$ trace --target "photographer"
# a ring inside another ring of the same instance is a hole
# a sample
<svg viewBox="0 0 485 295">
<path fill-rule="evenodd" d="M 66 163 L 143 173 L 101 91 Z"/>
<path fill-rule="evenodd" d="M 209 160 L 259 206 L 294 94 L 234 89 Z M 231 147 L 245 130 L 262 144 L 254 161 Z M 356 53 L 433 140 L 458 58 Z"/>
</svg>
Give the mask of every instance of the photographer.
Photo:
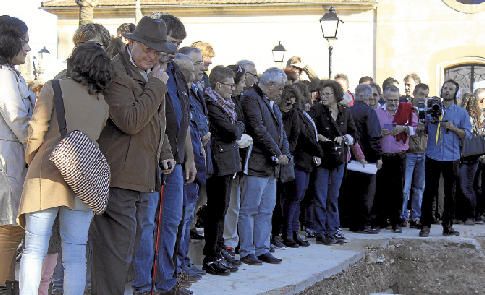
<svg viewBox="0 0 485 295">
<path fill-rule="evenodd" d="M 455 102 L 459 86 L 454 80 L 446 80 L 441 89 L 442 105 L 440 117 L 430 118 L 433 116 L 428 116 L 426 126 L 428 134 L 428 141 L 426 153 L 425 170 L 425 181 L 426 185 L 422 205 L 422 209 L 421 222 L 422 226 L 419 236 L 424 237 L 429 236 L 432 219 L 432 202 L 438 192 L 439 180 L 441 174 L 443 174 L 444 180 L 445 193 L 444 210 L 442 223 L 444 236 L 458 236 L 460 232 L 453 230 L 452 223 L 454 213 L 455 195 L 455 188 L 460 156 L 460 144 L 462 139 L 471 135 L 471 125 L 469 116 L 466 110 L 456 105 Z"/>
</svg>

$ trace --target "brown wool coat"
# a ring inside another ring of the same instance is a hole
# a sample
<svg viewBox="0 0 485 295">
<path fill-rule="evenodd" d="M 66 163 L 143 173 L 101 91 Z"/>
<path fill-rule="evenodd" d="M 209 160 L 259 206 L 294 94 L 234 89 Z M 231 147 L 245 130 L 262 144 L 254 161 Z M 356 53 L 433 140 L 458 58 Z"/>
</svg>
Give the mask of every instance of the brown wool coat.
<svg viewBox="0 0 485 295">
<path fill-rule="evenodd" d="M 156 78 L 150 77 L 146 81 L 130 61 L 128 53 L 124 51 L 113 58 L 114 74 L 112 83 L 105 91 L 105 97 L 110 109 L 110 117 L 98 141 L 101 149 L 105 155 L 111 167 L 111 187 L 119 188 L 143 192 L 151 192 L 160 190 L 160 178 L 159 161 L 173 158 L 169 142 L 165 133 L 166 122 L 165 115 L 165 96 L 167 89 L 165 84 Z"/>
<path fill-rule="evenodd" d="M 54 107 L 54 94 L 51 82 L 46 82 L 36 103 L 32 119 L 29 123 L 27 145 L 25 151 L 25 160 L 29 166 L 20 203 L 18 222 L 24 226 L 23 214 L 39 211 L 55 207 L 63 206 L 73 209 L 85 208 L 75 196 L 73 192 L 65 182 L 57 169 L 48 159 L 50 154 L 61 138 L 57 117 Z M 109 113 L 109 108 L 102 95 L 90 95 L 86 87 L 70 79 L 62 79 L 60 83 L 64 101 L 67 132 L 74 130 L 80 130 L 95 142 L 98 138 L 106 123 Z"/>
</svg>

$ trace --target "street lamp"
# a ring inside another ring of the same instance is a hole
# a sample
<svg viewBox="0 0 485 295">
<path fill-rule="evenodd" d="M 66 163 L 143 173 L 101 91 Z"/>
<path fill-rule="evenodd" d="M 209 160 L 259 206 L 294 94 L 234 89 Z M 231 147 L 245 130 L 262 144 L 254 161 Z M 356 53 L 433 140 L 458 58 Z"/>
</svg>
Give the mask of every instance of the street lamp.
<svg viewBox="0 0 485 295">
<path fill-rule="evenodd" d="M 47 58 L 50 54 L 50 52 L 46 49 L 45 45 L 39 52 L 38 50 L 38 57 L 40 58 L 33 57 L 33 62 L 34 74 L 35 80 L 42 79 L 42 75 L 45 73 Z"/>
<path fill-rule="evenodd" d="M 334 7 L 332 6 L 320 19 L 320 24 L 322 32 L 322 36 L 326 39 L 328 43 L 329 57 L 329 79 L 331 79 L 331 67 L 332 59 L 333 41 L 337 39 L 338 27 L 340 22 L 344 23 L 338 16 Z"/>
<path fill-rule="evenodd" d="M 284 57 L 286 52 L 286 50 L 282 44 L 281 45 L 281 41 L 279 41 L 278 45 L 275 46 L 272 51 L 274 63 L 281 63 L 284 61 Z"/>
</svg>

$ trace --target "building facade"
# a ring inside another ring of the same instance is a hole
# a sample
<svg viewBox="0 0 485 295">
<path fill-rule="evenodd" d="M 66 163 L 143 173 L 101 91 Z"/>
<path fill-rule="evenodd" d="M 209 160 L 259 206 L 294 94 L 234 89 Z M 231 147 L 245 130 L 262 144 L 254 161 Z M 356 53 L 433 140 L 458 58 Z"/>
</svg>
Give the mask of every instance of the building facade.
<svg viewBox="0 0 485 295">
<path fill-rule="evenodd" d="M 103 24 L 114 34 L 121 23 L 135 21 L 137 1 L 142 14 L 146 15 L 161 11 L 176 15 L 184 22 L 188 34 L 183 46 L 199 40 L 210 42 L 216 51 L 216 56 L 213 60 L 213 64 L 232 64 L 241 59 L 254 60 L 259 71 L 274 65 L 271 49 L 280 41 L 287 50 L 286 57 L 298 55 L 317 72 L 321 78 L 328 78 L 328 44 L 322 37 L 319 20 L 323 14 L 332 5 L 344 23 L 339 26 L 338 39 L 333 45 L 332 73 L 346 73 L 353 88 L 361 76 L 371 76 L 379 83 L 389 76 L 396 78 L 403 85 L 402 79 L 406 74 L 416 72 L 430 86 L 431 94 L 439 94 L 439 87 L 446 78 L 458 79 L 464 91 L 472 91 L 473 82 L 485 79 L 485 36 L 482 32 L 485 22 L 485 1 L 477 0 L 261 0 L 141 0 L 97 0 L 94 9 L 94 21 Z M 42 8 L 58 16 L 58 59 L 65 60 L 73 48 L 72 37 L 79 23 L 79 8 L 74 0 L 52 0 L 43 2 Z"/>
</svg>

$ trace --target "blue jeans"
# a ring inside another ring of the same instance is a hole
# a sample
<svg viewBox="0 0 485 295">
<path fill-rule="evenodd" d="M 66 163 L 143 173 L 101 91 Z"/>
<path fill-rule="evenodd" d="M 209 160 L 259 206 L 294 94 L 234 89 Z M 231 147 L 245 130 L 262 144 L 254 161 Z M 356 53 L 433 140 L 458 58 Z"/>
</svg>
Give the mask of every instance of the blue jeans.
<svg viewBox="0 0 485 295">
<path fill-rule="evenodd" d="M 83 295 L 86 283 L 86 248 L 88 237 L 88 232 L 93 216 L 92 210 L 74 210 L 64 207 L 56 207 L 41 211 L 25 214 L 25 246 L 20 265 L 20 294 L 25 295 L 37 295 L 41 276 L 42 264 L 47 252 L 53 224 L 58 213 L 59 215 L 59 222 L 62 245 L 62 262 L 64 269 L 64 294 L 69 295 Z"/>
<path fill-rule="evenodd" d="M 241 178 L 241 205 L 239 215 L 238 227 L 240 238 L 240 256 L 244 257 L 251 254 L 258 256 L 268 253 L 270 248 L 271 220 L 276 201 L 276 178 L 271 177 L 245 176 Z"/>
<path fill-rule="evenodd" d="M 190 242 L 190 228 L 193 218 L 196 205 L 198 200 L 199 194 L 199 186 L 196 182 L 184 185 L 184 217 L 181 237 L 179 247 L 177 254 L 177 267 L 179 270 L 189 271 L 190 259 L 188 255 Z"/>
<path fill-rule="evenodd" d="M 176 287 L 176 265 L 175 248 L 179 226 L 181 224 L 183 212 L 184 186 L 184 181 L 183 172 L 181 164 L 177 164 L 171 174 L 166 176 L 165 181 L 165 188 L 163 201 L 162 218 L 160 225 L 160 240 L 157 264 L 157 275 L 156 287 L 163 292 L 167 292 Z"/>
<path fill-rule="evenodd" d="M 151 274 L 154 256 L 154 236 L 156 211 L 160 197 L 159 192 L 148 192 L 146 193 L 140 193 L 140 200 L 137 205 L 136 218 L 137 222 L 136 237 L 136 241 L 138 241 L 135 247 L 135 252 L 133 262 L 134 272 L 133 289 L 137 291 L 143 292 L 151 290 L 152 278 L 152 274 Z"/>
<path fill-rule="evenodd" d="M 300 227 L 299 221 L 300 213 L 300 204 L 304 197 L 310 182 L 310 173 L 299 169 L 295 167 L 295 181 L 289 185 L 295 186 L 289 191 L 293 194 L 285 196 L 284 207 L 283 209 L 284 211 L 286 225 L 285 226 L 286 233 L 286 237 L 292 238 L 294 232 L 298 232 Z"/>
<path fill-rule="evenodd" d="M 478 167 L 478 160 L 476 161 L 472 161 L 460 163 L 459 170 L 459 182 L 460 188 L 463 194 L 466 199 L 466 204 L 463 212 L 466 218 L 475 218 L 475 213 L 477 201 L 476 194 L 473 185 L 475 177 Z"/>
<path fill-rule="evenodd" d="M 337 167 L 332 169 L 321 168 L 317 168 L 315 183 L 315 229 L 318 234 L 322 236 L 333 236 L 337 231 L 340 225 L 338 202 L 339 192 L 342 182 L 344 171 L 344 164 L 342 164 Z"/>
<path fill-rule="evenodd" d="M 414 221 L 419 220 L 421 216 L 421 206 L 425 185 L 425 153 L 406 153 L 405 174 L 405 179 L 403 193 L 403 202 L 402 206 L 401 215 L 402 220 L 408 220 L 407 210 L 410 193 L 412 191 L 412 196 L 411 213 L 410 218 Z"/>
</svg>

